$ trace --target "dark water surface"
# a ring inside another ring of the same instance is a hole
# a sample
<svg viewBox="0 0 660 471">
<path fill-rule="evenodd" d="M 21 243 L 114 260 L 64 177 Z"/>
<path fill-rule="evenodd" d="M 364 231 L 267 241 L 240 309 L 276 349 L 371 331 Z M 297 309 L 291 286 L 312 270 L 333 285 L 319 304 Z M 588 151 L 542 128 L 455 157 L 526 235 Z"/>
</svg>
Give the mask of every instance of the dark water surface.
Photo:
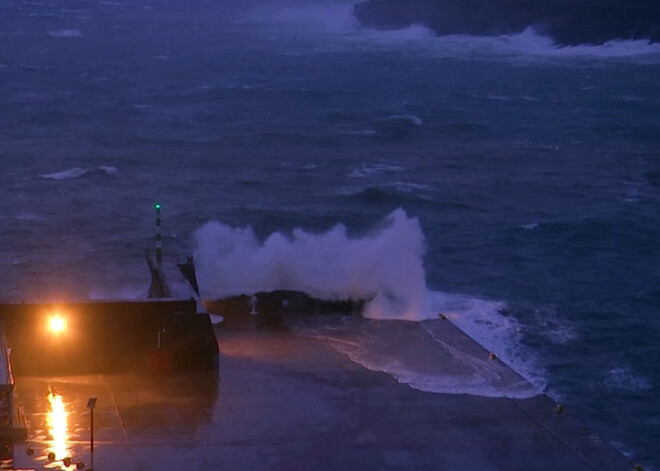
<svg viewBox="0 0 660 471">
<path fill-rule="evenodd" d="M 141 296 L 149 280 L 142 253 L 153 245 L 153 202 L 163 203 L 166 253 L 192 251 L 194 231 L 211 219 L 232 226 L 251 226 L 258 237 L 299 228 L 321 233 L 342 222 L 350 236 L 362 237 L 397 207 L 418 220 L 426 239 L 426 281 L 438 310 L 453 306 L 460 326 L 492 347 L 577 414 L 590 427 L 639 462 L 659 469 L 660 388 L 660 226 L 658 218 L 660 195 L 660 48 L 637 41 L 559 49 L 531 32 L 501 38 L 434 38 L 421 28 L 389 33 L 361 30 L 350 16 L 350 1 L 255 2 L 151 0 L 125 2 L 9 0 L 0 5 L 0 209 L 0 293 L 5 300 L 126 297 Z"/>
</svg>

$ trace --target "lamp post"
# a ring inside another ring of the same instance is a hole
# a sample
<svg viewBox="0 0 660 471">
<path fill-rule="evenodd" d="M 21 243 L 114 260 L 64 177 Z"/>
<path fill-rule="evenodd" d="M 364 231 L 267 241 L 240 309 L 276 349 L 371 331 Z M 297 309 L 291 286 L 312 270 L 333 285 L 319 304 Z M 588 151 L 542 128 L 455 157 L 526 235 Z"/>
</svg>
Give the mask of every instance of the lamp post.
<svg viewBox="0 0 660 471">
<path fill-rule="evenodd" d="M 93 414 L 97 398 L 93 397 L 88 400 L 87 406 L 90 410 L 90 440 L 91 462 L 91 467 L 93 471 L 94 465 L 94 425 Z"/>
<path fill-rule="evenodd" d="M 154 207 L 156 214 L 156 258 L 157 266 L 160 268 L 162 264 L 162 243 L 161 220 L 161 203 L 155 203 Z"/>
</svg>

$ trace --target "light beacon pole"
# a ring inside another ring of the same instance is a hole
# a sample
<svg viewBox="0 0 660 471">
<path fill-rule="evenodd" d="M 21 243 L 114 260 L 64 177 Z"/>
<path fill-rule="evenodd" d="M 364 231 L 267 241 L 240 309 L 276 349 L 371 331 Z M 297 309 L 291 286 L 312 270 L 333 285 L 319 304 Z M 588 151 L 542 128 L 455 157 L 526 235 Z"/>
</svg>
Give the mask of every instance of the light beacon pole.
<svg viewBox="0 0 660 471">
<path fill-rule="evenodd" d="M 94 425 L 93 414 L 97 398 L 93 397 L 88 400 L 87 406 L 90 410 L 90 440 L 91 462 L 91 468 L 94 469 Z"/>
<path fill-rule="evenodd" d="M 162 243 L 161 220 L 161 203 L 155 203 L 154 207 L 156 214 L 156 262 L 158 267 L 160 268 L 162 264 Z"/>
</svg>

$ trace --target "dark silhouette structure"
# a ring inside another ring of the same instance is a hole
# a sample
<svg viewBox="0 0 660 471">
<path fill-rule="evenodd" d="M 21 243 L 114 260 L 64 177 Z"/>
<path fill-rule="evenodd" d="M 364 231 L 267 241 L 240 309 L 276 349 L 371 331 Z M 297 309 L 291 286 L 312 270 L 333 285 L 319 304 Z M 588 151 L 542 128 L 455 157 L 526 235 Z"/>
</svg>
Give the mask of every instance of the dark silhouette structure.
<svg viewBox="0 0 660 471">
<path fill-rule="evenodd" d="M 613 39 L 647 39 L 653 42 L 660 42 L 660 3 L 656 0 L 632 0 L 628 1 L 604 0 L 368 0 L 354 5 L 354 14 L 362 24 L 380 29 L 403 29 L 415 24 L 426 26 L 440 35 L 463 34 L 488 36 L 519 33 L 531 26 L 538 33 L 552 38 L 559 45 L 600 44 Z"/>
</svg>

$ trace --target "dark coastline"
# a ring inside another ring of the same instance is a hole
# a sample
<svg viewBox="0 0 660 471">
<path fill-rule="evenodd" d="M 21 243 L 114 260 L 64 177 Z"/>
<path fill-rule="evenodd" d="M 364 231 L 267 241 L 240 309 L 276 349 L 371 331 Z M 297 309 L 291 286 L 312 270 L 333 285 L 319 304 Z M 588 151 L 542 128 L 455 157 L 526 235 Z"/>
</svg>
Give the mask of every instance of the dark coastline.
<svg viewBox="0 0 660 471">
<path fill-rule="evenodd" d="M 647 39 L 653 42 L 660 42 L 660 3 L 647 0 L 627 2 L 602 1 L 532 0 L 370 0 L 354 5 L 354 14 L 363 25 L 385 30 L 406 28 L 413 24 L 424 25 L 440 35 L 463 34 L 484 36 L 520 33 L 530 25 L 537 33 L 551 37 L 556 43 L 561 45 L 600 44 L 612 39 Z"/>
</svg>

